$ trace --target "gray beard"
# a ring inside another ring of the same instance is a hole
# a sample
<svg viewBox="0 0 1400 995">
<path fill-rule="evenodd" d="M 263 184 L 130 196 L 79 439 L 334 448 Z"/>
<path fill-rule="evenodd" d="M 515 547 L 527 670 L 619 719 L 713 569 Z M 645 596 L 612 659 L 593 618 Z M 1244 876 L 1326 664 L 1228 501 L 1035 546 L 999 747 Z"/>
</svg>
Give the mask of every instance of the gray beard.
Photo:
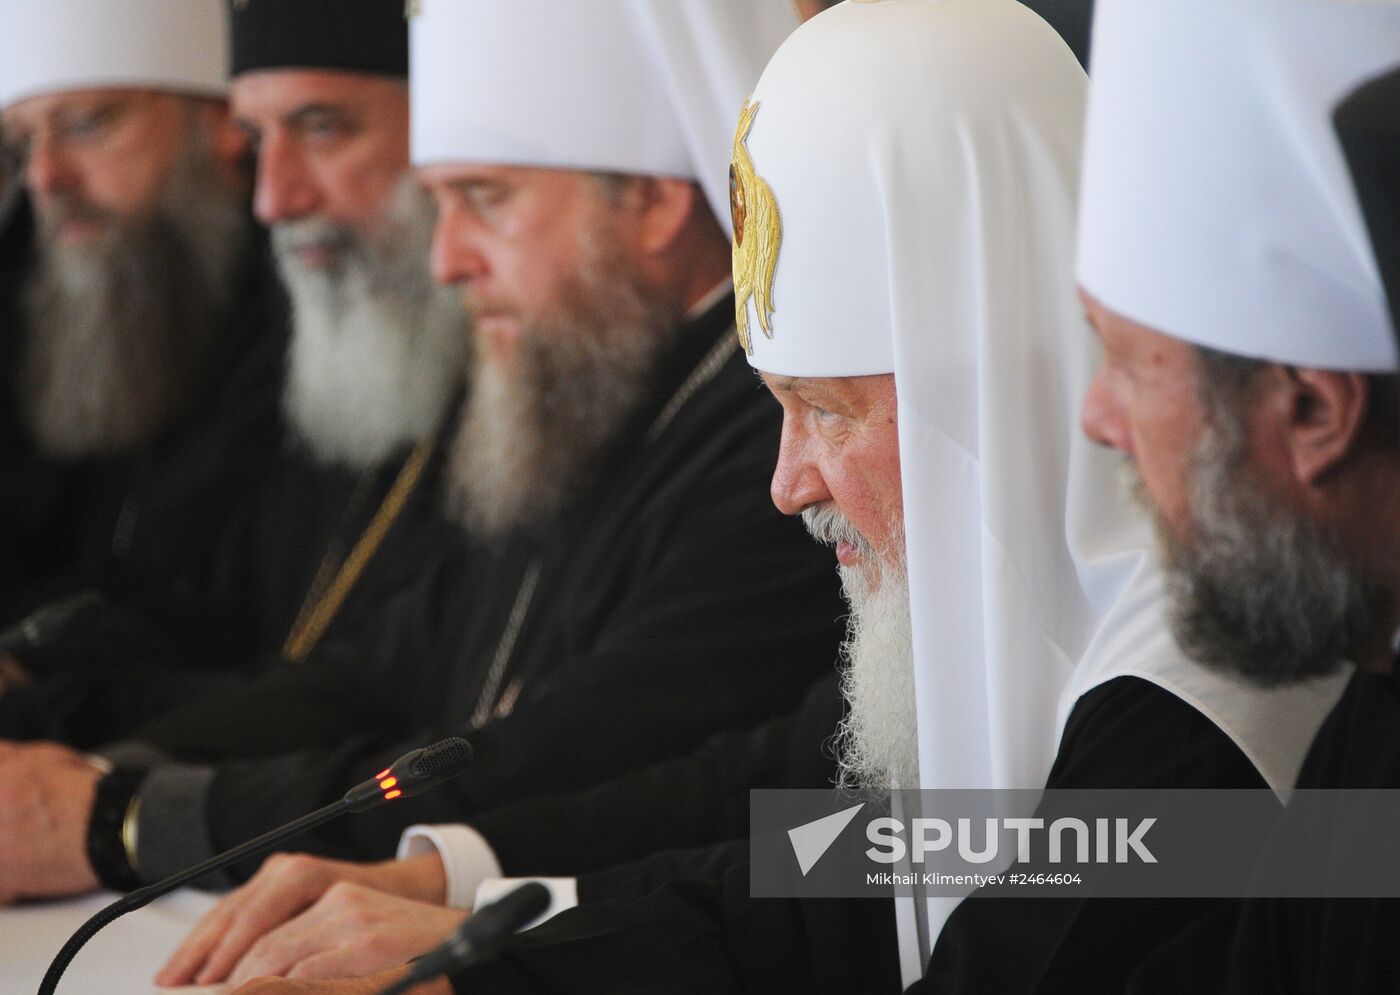
<svg viewBox="0 0 1400 995">
<path fill-rule="evenodd" d="M 661 350 L 677 326 L 676 319 L 646 297 L 634 283 L 623 260 L 607 252 L 595 230 L 583 237 L 583 266 L 557 306 L 522 323 L 521 336 L 508 367 L 482 356 L 476 360 L 448 468 L 451 510 L 470 533 L 492 539 L 538 523 L 557 513 L 571 496 L 591 484 L 608 447 L 654 385 L 654 375 Z"/>
<path fill-rule="evenodd" d="M 430 200 L 411 178 L 405 178 L 373 239 L 359 235 L 346 226 L 318 219 L 277 224 L 272 233 L 280 271 L 293 303 L 293 326 L 283 404 L 291 426 L 317 460 L 363 470 L 385 460 L 397 449 L 430 435 L 436 428 L 464 375 L 468 320 L 454 292 L 433 282 L 428 263 L 435 212 Z M 306 268 L 294 252 L 295 247 L 316 243 L 331 245 L 339 251 L 339 260 L 323 269 Z"/>
<path fill-rule="evenodd" d="M 1277 686 L 1331 673 L 1371 628 L 1384 593 L 1363 582 L 1331 537 L 1317 524 L 1282 507 L 1249 474 L 1243 429 L 1229 412 L 1216 412 L 1193 453 L 1194 475 L 1190 491 L 1191 535 L 1183 540 L 1161 517 L 1131 463 L 1124 470 L 1130 492 L 1153 513 L 1165 564 L 1172 633 L 1185 653 L 1202 662 L 1241 675 L 1262 686 Z"/>
<path fill-rule="evenodd" d="M 185 410 L 203 375 L 228 316 L 238 272 L 252 230 L 240 197 L 217 182 L 211 155 L 197 138 L 184 158 L 175 164 L 157 213 L 140 223 L 127 223 L 74 201 L 58 201 L 50 216 L 38 218 L 36 268 L 24 295 L 28 340 L 18 379 L 22 415 L 41 454 L 70 459 L 119 455 L 149 442 Z M 52 232 L 63 217 L 92 217 L 105 223 L 104 233 L 88 245 L 57 245 Z"/>
<path fill-rule="evenodd" d="M 859 548 L 865 568 L 838 567 L 843 593 L 851 609 L 841 656 L 843 667 L 841 689 L 849 710 L 837 732 L 838 787 L 860 794 L 876 794 L 894 787 L 915 788 L 919 785 L 918 732 L 910 603 L 902 540 L 895 554 L 896 564 L 880 558 L 873 546 L 830 504 L 803 510 L 802 519 L 816 540 L 832 545 L 845 538 Z"/>
</svg>

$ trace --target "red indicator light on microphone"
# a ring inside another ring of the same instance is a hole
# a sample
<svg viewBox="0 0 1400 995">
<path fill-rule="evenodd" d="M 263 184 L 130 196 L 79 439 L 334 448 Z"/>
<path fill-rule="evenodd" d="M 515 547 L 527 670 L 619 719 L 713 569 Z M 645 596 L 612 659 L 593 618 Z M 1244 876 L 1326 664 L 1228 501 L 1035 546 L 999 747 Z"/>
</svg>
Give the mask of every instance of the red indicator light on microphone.
<svg viewBox="0 0 1400 995">
<path fill-rule="evenodd" d="M 388 777 L 379 782 L 382 789 L 386 790 L 394 788 L 398 782 L 397 777 Z"/>
<path fill-rule="evenodd" d="M 392 800 L 402 795 L 402 790 L 395 789 L 387 792 L 384 796 L 385 800 Z"/>
<path fill-rule="evenodd" d="M 386 768 L 374 776 L 377 780 L 382 779 L 388 776 L 392 768 Z"/>
</svg>

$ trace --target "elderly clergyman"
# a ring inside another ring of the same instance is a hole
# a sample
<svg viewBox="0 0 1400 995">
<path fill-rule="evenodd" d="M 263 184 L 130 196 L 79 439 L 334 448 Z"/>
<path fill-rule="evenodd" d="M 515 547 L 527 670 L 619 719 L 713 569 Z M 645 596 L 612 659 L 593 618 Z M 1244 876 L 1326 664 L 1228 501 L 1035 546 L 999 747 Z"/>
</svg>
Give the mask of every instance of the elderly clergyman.
<svg viewBox="0 0 1400 995">
<path fill-rule="evenodd" d="M 244 670 L 262 671 L 280 657 L 300 663 L 325 639 L 345 638 L 397 592 L 425 556 L 453 540 L 440 495 L 443 438 L 465 371 L 468 323 L 454 293 L 433 283 L 427 260 L 434 209 L 410 175 L 408 163 L 408 31 L 399 0 L 375 0 L 357 5 L 353 33 L 328 30 L 346 23 L 343 3 L 235 4 L 229 11 L 232 81 L 229 87 L 234 124 L 253 142 L 256 160 L 254 212 L 270 229 L 276 263 L 292 302 L 282 395 L 285 435 L 277 463 L 225 525 L 210 521 L 207 531 L 220 537 L 191 599 L 218 625 L 218 635 L 174 633 L 180 655 L 198 661 L 215 655 Z M 111 680 L 72 678 L 16 691 L 4 705 L 0 734 L 56 739 L 87 748 L 127 735 L 191 695 L 172 695 L 163 674 L 127 682 L 114 694 Z M 58 657 L 89 636 L 78 626 L 46 645 L 45 654 Z M 174 730 L 202 720 L 177 713 L 162 721 Z M 110 647 L 103 663 L 113 663 L 131 649 Z"/>
<path fill-rule="evenodd" d="M 21 189 L 0 233 L 0 464 L 0 542 L 6 557 L 0 588 L 0 625 L 7 626 L 42 603 L 89 587 L 215 643 L 202 611 L 179 603 L 206 562 L 217 526 L 261 477 L 276 448 L 281 337 L 275 284 L 247 209 L 246 141 L 230 120 L 226 104 L 226 30 L 216 0 L 79 0 L 63 6 L 0 2 L 0 128 Z M 84 669 L 88 659 L 77 651 L 43 657 L 35 645 L 0 668 L 20 683 Z M 165 647 L 146 646 L 140 664 L 155 663 Z"/>
<path fill-rule="evenodd" d="M 796 18 L 785 0 L 667 1 L 605 6 L 536 2 L 426 5 L 416 31 L 412 96 L 414 159 L 430 164 L 440 212 L 432 264 L 475 317 L 473 379 L 444 468 L 462 527 L 487 540 L 473 558 L 445 549 L 425 556 L 392 606 L 355 638 L 318 645 L 316 658 L 206 708 L 202 728 L 188 727 L 149 770 L 133 759 L 93 786 L 90 772 L 49 769 L 36 751 L 0 756 L 0 772 L 22 803 L 0 815 L 0 882 L 17 894 L 54 893 L 153 878 L 317 807 L 412 747 L 457 732 L 474 743 L 472 776 L 299 839 L 321 854 L 387 856 L 410 821 L 447 822 L 542 792 L 575 788 L 690 749 L 713 732 L 791 709 L 835 653 L 841 609 L 828 559 L 767 500 L 767 475 L 780 424 L 741 358 L 732 330 L 725 167 L 732 113 Z M 276 142 L 300 137 L 239 88 L 239 115 L 259 128 L 267 163 Z M 713 61 L 706 46 L 727 36 L 741 40 L 742 58 Z M 296 247 L 315 265 L 339 248 L 311 237 Z M 248 744 L 243 762 L 217 760 L 228 739 Z M 418 42 L 440 46 L 420 74 Z M 306 141 L 355 137 L 312 127 Z M 56 817 L 44 805 L 57 796 L 73 799 Z M 129 812 L 137 834 L 119 832 Z M 55 832 L 31 831 L 44 818 Z"/>
<path fill-rule="evenodd" d="M 1105 361 L 1083 406 L 1086 432 L 1132 457 L 1170 557 L 1176 632 L 1195 654 L 1265 685 L 1298 682 L 1354 664 L 1358 671 L 1311 748 L 1299 787 L 1394 787 L 1400 784 L 1400 703 L 1393 670 L 1394 637 L 1400 621 L 1400 415 L 1397 411 L 1397 340 L 1354 177 L 1369 178 L 1363 192 L 1390 197 L 1389 218 L 1374 216 L 1374 234 L 1394 233 L 1395 162 L 1371 158 L 1396 139 L 1395 66 L 1400 60 L 1400 9 L 1386 4 L 1341 5 L 1251 0 L 1225 7 L 1197 1 L 1156 7 L 1115 0 L 1101 4 L 1095 34 L 1095 87 L 1089 124 L 1079 273 L 1086 305 L 1104 343 Z M 1396 900 L 1253 903 L 1246 906 L 1235 951 L 1205 928 L 1168 948 L 1138 979 L 1144 990 L 1379 991 L 1395 986 Z M 1338 140 L 1358 109 L 1369 114 L 1354 146 Z M 1392 246 L 1380 262 L 1393 289 L 1397 264 Z M 1179 52 L 1190 49 L 1192 73 L 1181 76 Z"/>
<path fill-rule="evenodd" d="M 1182 656 L 1166 631 L 1146 520 L 1116 488 L 1113 460 L 1076 433 L 1074 415 L 1095 356 L 1069 279 L 1084 75 L 1046 23 L 1017 4 L 995 0 L 886 0 L 840 6 L 800 28 L 775 56 L 742 112 L 732 146 L 735 281 L 741 341 L 784 412 L 784 429 L 772 498 L 834 547 L 854 616 L 848 646 L 840 776 L 851 786 L 1017 786 L 1146 783 L 1287 784 L 1304 745 L 1271 735 L 1279 717 L 1317 724 L 1322 712 L 1308 699 L 1259 718 L 1231 713 L 1228 692 Z M 889 903 L 752 901 L 745 850 L 741 844 L 580 877 L 573 888 L 581 904 L 510 945 L 504 961 L 455 978 L 458 991 L 754 990 L 895 992 L 923 972 L 926 945 L 912 922 L 897 951 Z M 439 929 L 448 917 L 397 902 L 379 906 L 378 929 L 321 929 L 337 912 L 332 899 L 258 947 L 308 952 L 303 971 L 345 952 L 401 943 L 415 920 Z M 1028 935 L 1008 937 L 971 922 L 980 949 L 1033 971 L 1096 948 L 1105 940 L 1080 905 L 1041 904 Z M 1175 928 L 1180 912 L 1145 906 L 1122 915 L 1110 943 Z M 371 992 L 388 977 L 321 986 L 253 985 L 247 991 Z M 481 822 L 529 870 L 496 815 Z M 1058 754 L 1056 703 L 1063 692 L 1071 712 Z M 1163 742 L 1186 747 L 1160 765 L 1143 760 Z M 624 900 L 669 877 L 669 885 L 637 901 Z M 970 971 L 965 991 L 986 990 Z M 1208 693 L 1184 700 L 1186 685 Z"/>
</svg>

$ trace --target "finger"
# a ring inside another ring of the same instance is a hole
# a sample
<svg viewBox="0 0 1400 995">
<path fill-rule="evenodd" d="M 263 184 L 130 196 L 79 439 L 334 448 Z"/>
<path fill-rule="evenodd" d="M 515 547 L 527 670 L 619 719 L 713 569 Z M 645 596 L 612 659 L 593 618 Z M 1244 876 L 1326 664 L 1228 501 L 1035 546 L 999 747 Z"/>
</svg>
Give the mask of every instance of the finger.
<svg viewBox="0 0 1400 995">
<path fill-rule="evenodd" d="M 278 877 L 263 883 L 236 911 L 231 920 L 214 939 L 214 945 L 196 979 L 199 984 L 208 984 L 231 979 L 232 974 L 259 941 L 291 923 L 320 897 L 324 883 L 298 878 L 284 880 Z M 258 976 L 241 972 L 239 976 L 246 978 Z"/>
<path fill-rule="evenodd" d="M 293 979 L 316 980 L 329 980 L 361 976 L 368 972 L 384 969 L 384 964 L 364 957 L 363 948 L 351 945 L 324 950 L 301 960 L 286 972 L 286 976 Z"/>
<path fill-rule="evenodd" d="M 326 946 L 323 917 L 317 913 L 318 906 L 264 935 L 252 945 L 246 954 L 231 970 L 227 980 L 231 986 L 264 975 L 284 976 L 298 962 L 323 950 Z"/>
<path fill-rule="evenodd" d="M 297 915 L 311 904 L 303 897 L 280 893 L 267 897 L 266 901 L 242 911 L 221 937 L 196 980 L 199 984 L 206 985 L 218 981 L 248 980 L 262 974 L 278 974 L 272 968 L 253 974 L 243 971 L 235 972 L 234 968 L 239 966 L 271 938 L 297 921 Z"/>
<path fill-rule="evenodd" d="M 167 987 L 190 984 L 194 979 L 199 968 L 203 966 L 217 941 L 226 931 L 234 910 L 242 902 L 241 889 L 226 896 L 198 922 L 155 976 L 156 985 Z"/>
</svg>

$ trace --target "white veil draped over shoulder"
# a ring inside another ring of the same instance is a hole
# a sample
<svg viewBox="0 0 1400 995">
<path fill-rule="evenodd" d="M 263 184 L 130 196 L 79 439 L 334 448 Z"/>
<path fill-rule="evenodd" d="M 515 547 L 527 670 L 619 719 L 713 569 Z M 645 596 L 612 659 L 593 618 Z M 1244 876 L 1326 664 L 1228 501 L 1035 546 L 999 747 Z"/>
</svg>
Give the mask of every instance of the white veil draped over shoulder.
<svg viewBox="0 0 1400 995">
<path fill-rule="evenodd" d="M 1067 713 L 1078 695 L 1115 676 L 1132 675 L 1157 683 L 1194 704 L 1236 739 L 1276 788 L 1290 785 L 1309 740 L 1342 686 L 1262 693 L 1214 675 L 1183 657 L 1168 634 L 1150 521 L 1117 484 L 1118 458 L 1092 444 L 1079 431 L 1079 408 L 1099 355 L 1075 292 L 1075 221 L 1087 79 L 1068 47 L 1042 19 L 1012 0 L 868 0 L 841 4 L 800 27 L 771 61 L 751 100 L 757 107 L 744 146 L 782 213 L 782 239 L 772 291 L 771 336 L 751 311 L 752 365 L 769 372 L 812 377 L 895 373 L 919 723 L 921 783 L 923 788 L 1039 788 L 1045 784 Z M 958 899 L 900 900 L 901 957 L 906 984 L 921 976 L 931 946 Z"/>
</svg>

